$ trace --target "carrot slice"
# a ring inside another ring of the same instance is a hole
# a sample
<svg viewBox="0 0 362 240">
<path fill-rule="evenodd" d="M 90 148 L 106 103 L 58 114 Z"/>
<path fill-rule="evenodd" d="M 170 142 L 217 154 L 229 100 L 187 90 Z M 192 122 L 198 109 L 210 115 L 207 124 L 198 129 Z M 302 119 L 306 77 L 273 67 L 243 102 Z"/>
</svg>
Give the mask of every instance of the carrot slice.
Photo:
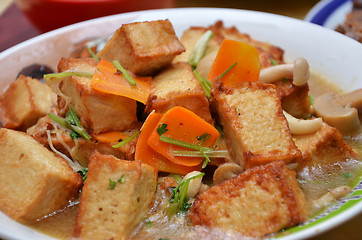
<svg viewBox="0 0 362 240">
<path fill-rule="evenodd" d="M 145 104 L 150 93 L 152 77 L 140 77 L 132 76 L 136 83 L 136 86 L 131 86 L 122 74 L 118 74 L 116 69 L 112 63 L 104 59 L 102 59 L 98 65 L 92 79 L 91 84 L 92 88 L 105 93 L 122 96 L 136 100 Z"/>
<path fill-rule="evenodd" d="M 123 132 L 105 132 L 107 133 L 102 133 L 95 136 L 95 139 L 99 141 L 100 142 L 118 142 L 119 140 L 123 140 L 129 137 L 129 135 L 128 135 Z"/>
<path fill-rule="evenodd" d="M 152 166 L 159 171 L 179 174 L 184 175 L 192 171 L 201 171 L 201 165 L 192 167 L 188 167 L 183 165 L 179 165 L 174 163 L 170 161 L 162 155 L 155 151 L 148 145 L 147 141 L 149 137 L 154 129 L 158 124 L 160 119 L 162 118 L 163 114 L 159 113 L 154 113 L 149 116 L 144 124 L 136 146 L 135 160 L 148 164 Z"/>
<path fill-rule="evenodd" d="M 148 140 L 148 145 L 153 149 L 174 163 L 187 166 L 196 166 L 202 163 L 204 158 L 200 157 L 188 157 L 174 156 L 174 151 L 183 150 L 190 150 L 190 149 L 161 141 L 160 136 L 157 131 L 158 126 L 163 125 L 168 129 L 162 136 L 168 137 L 174 139 L 184 142 L 196 145 L 198 145 L 204 140 L 198 140 L 201 136 L 209 135 L 207 139 L 202 143 L 202 146 L 211 148 L 216 141 L 219 135 L 218 130 L 191 111 L 182 107 L 176 106 L 165 113 L 161 119 L 157 127 L 153 131 Z"/>
<path fill-rule="evenodd" d="M 221 81 L 223 82 L 225 86 L 230 85 L 228 86 L 244 81 L 250 81 L 250 82 L 259 80 L 260 66 L 259 54 L 256 48 L 248 44 L 233 40 L 225 39 L 222 43 L 208 75 L 208 79 L 213 82 L 216 78 L 220 78 L 222 76 Z M 229 69 L 231 69 L 226 73 L 225 72 Z M 225 75 L 223 76 L 223 72 Z"/>
</svg>

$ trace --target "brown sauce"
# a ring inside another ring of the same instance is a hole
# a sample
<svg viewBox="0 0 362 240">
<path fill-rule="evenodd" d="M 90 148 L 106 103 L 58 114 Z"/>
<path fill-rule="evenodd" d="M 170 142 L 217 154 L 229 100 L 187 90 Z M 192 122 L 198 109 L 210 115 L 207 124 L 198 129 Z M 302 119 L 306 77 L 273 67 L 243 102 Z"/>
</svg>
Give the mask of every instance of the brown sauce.
<svg viewBox="0 0 362 240">
<path fill-rule="evenodd" d="M 204 239 L 223 238 L 220 232 L 214 231 L 210 234 L 210 229 L 200 228 L 194 228 L 187 217 L 183 214 L 179 214 L 175 216 L 169 216 L 167 212 L 169 196 L 169 193 L 162 191 L 158 191 L 154 206 L 146 221 L 142 223 L 134 232 L 132 239 L 159 239 L 161 238 L 174 239 Z M 300 172 L 299 177 L 303 178 L 300 183 L 308 201 L 315 200 L 332 188 L 346 185 L 352 188 L 357 182 L 361 174 L 362 163 L 360 160 L 350 159 L 349 160 L 329 165 L 323 168 L 317 166 L 308 172 Z M 78 206 L 76 203 L 64 210 L 50 216 L 48 216 L 28 226 L 53 237 L 61 239 L 70 239 L 75 223 Z M 328 82 L 326 79 L 315 73 L 312 73 L 309 83 L 311 96 L 314 98 L 324 93 L 333 91 L 339 93 L 344 93 L 339 87 Z M 362 131 L 359 131 L 344 137 L 346 142 L 362 155 Z M 239 239 L 240 236 L 226 236 L 230 239 Z M 207 232 L 209 236 L 203 236 L 202 232 Z"/>
</svg>

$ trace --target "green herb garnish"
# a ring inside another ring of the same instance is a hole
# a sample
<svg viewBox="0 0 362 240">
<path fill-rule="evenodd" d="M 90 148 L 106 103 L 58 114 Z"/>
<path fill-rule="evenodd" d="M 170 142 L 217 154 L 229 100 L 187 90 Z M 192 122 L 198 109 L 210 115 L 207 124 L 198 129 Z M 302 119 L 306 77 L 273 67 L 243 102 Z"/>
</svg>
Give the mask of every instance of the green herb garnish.
<svg viewBox="0 0 362 240">
<path fill-rule="evenodd" d="M 87 45 L 87 49 L 92 58 L 94 59 L 98 62 L 100 62 L 100 60 L 96 54 L 92 51 L 91 47 Z"/>
<path fill-rule="evenodd" d="M 347 172 L 348 173 L 342 173 L 342 177 L 346 178 L 350 178 L 354 176 L 352 174 Z"/>
<path fill-rule="evenodd" d="M 91 138 L 88 134 L 83 128 L 80 124 L 79 121 L 78 117 L 75 114 L 72 108 L 70 106 L 68 117 L 69 118 L 65 119 L 51 113 L 48 113 L 49 118 L 53 121 L 70 130 L 75 132 L 74 134 L 73 132 L 73 137 L 76 137 L 75 133 L 79 134 L 81 136 L 87 140 L 90 140 Z"/>
<path fill-rule="evenodd" d="M 136 82 L 134 80 L 125 69 L 121 66 L 119 62 L 115 60 L 114 62 L 113 60 L 113 65 L 120 71 L 121 71 L 123 75 L 130 85 L 135 86 L 137 86 Z"/>
<path fill-rule="evenodd" d="M 193 67 L 195 68 L 198 64 L 205 54 L 206 49 L 207 45 L 210 40 L 214 35 L 214 33 L 210 30 L 208 30 L 202 35 L 195 45 L 188 59 L 188 63 Z"/>
<path fill-rule="evenodd" d="M 93 77 L 93 73 L 87 72 L 70 72 L 64 71 L 66 72 L 57 73 L 45 74 L 44 76 L 44 80 L 48 80 L 52 78 L 63 78 L 71 76 L 75 76 L 91 78 Z"/>
<path fill-rule="evenodd" d="M 76 172 L 80 174 L 83 180 L 84 183 L 87 178 L 88 168 L 86 168 L 88 167 L 84 168 Z"/>
<path fill-rule="evenodd" d="M 186 212 L 191 205 L 188 201 L 187 194 L 189 184 L 191 180 L 201 177 L 205 175 L 205 173 L 201 173 L 199 174 L 184 180 L 175 188 L 173 189 L 173 193 L 169 201 L 170 202 L 170 206 L 169 211 L 171 214 L 175 214 L 179 211 Z"/>
<path fill-rule="evenodd" d="M 205 92 L 206 97 L 209 98 L 210 98 L 211 94 L 210 96 L 211 88 L 211 81 L 208 80 L 204 78 L 195 70 L 193 71 L 196 78 L 199 82 L 201 86 Z"/>
<path fill-rule="evenodd" d="M 203 155 L 205 158 L 205 159 L 202 165 L 202 169 L 204 169 L 206 167 L 209 162 L 211 162 L 210 158 L 203 152 L 205 151 L 200 150 L 200 151 Z"/>
<path fill-rule="evenodd" d="M 121 184 L 125 183 L 126 180 L 125 179 L 123 174 L 117 181 L 115 181 L 111 179 L 109 179 L 109 185 L 108 189 L 110 190 L 114 189 L 117 183 L 121 183 Z"/>
<path fill-rule="evenodd" d="M 140 132 L 141 131 L 137 131 L 134 133 L 129 137 L 120 142 L 115 145 L 111 146 L 114 148 L 118 148 L 125 145 L 136 137 Z"/>
<path fill-rule="evenodd" d="M 237 65 L 237 62 L 236 62 L 233 64 L 227 69 L 219 76 L 219 79 L 221 79 L 232 69 Z"/>
<path fill-rule="evenodd" d="M 308 94 L 309 101 L 312 106 L 314 102 L 314 100 L 310 94 Z"/>
<path fill-rule="evenodd" d="M 148 227 L 152 226 L 152 221 L 148 219 L 145 220 L 145 225 Z"/>
<path fill-rule="evenodd" d="M 205 133 L 201 135 L 196 137 L 198 139 L 196 140 L 202 141 L 198 144 L 201 145 L 207 140 L 211 138 L 211 134 L 207 133 Z"/>
<path fill-rule="evenodd" d="M 168 131 L 167 126 L 167 124 L 166 123 L 162 123 L 158 126 L 157 130 L 156 130 L 159 135 L 160 136 L 161 136 L 166 132 Z"/>
<path fill-rule="evenodd" d="M 275 66 L 278 65 L 278 64 L 275 59 L 272 59 L 271 57 L 270 62 L 271 64 Z"/>
<path fill-rule="evenodd" d="M 226 150 L 213 150 L 209 151 L 203 150 L 203 154 L 199 151 L 174 151 L 174 156 L 192 157 L 203 157 L 205 153 L 209 158 L 211 157 L 214 158 L 223 158 L 228 157 L 228 151 Z"/>
<path fill-rule="evenodd" d="M 212 150 L 211 148 L 205 147 L 199 145 L 193 144 L 186 142 L 175 139 L 168 137 L 164 136 L 160 136 L 160 141 L 161 141 L 175 145 L 191 149 L 200 151 L 201 150 Z"/>
</svg>

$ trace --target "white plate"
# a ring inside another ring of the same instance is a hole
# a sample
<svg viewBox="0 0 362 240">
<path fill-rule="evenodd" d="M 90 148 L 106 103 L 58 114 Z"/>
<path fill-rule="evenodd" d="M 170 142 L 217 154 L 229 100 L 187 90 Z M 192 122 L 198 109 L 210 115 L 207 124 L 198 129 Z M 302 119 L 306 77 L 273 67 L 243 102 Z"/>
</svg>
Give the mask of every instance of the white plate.
<svg viewBox="0 0 362 240">
<path fill-rule="evenodd" d="M 162 19 L 168 18 L 173 24 L 178 36 L 190 26 L 208 26 L 221 19 L 227 27 L 234 25 L 242 32 L 249 33 L 252 37 L 262 41 L 267 41 L 284 49 L 286 61 L 300 57 L 305 57 L 309 62 L 312 69 L 325 75 L 333 82 L 337 83 L 344 89 L 348 91 L 362 87 L 362 69 L 360 65 L 362 61 L 362 45 L 355 41 L 335 32 L 317 25 L 308 23 L 304 21 L 276 15 L 258 12 L 228 9 L 204 8 L 180 8 L 178 9 L 170 9 L 143 11 L 110 16 L 77 24 L 53 31 L 31 39 L 5 51 L 0 54 L 0 70 L 2 77 L 0 83 L 0 90 L 6 87 L 14 79 L 21 68 L 32 63 L 48 64 L 55 69 L 60 57 L 69 55 L 73 44 L 89 37 L 105 37 L 110 35 L 123 23 L 130 21 L 140 21 Z M 319 220 L 293 229 L 293 233 L 277 239 L 301 239 L 310 237 L 326 231 L 340 224 L 362 212 L 360 185 L 355 190 L 355 199 L 344 198 L 330 210 L 336 210 L 333 217 L 327 214 L 319 216 Z M 7 239 L 32 239 L 45 240 L 50 238 L 13 221 L 0 212 L 0 236 Z"/>
<path fill-rule="evenodd" d="M 352 9 L 352 4 L 353 6 L 352 0 L 322 0 L 311 9 L 306 16 L 305 20 L 325 27 L 330 29 L 334 29 L 340 24 L 344 23 L 346 18 L 346 14 L 348 14 Z"/>
</svg>

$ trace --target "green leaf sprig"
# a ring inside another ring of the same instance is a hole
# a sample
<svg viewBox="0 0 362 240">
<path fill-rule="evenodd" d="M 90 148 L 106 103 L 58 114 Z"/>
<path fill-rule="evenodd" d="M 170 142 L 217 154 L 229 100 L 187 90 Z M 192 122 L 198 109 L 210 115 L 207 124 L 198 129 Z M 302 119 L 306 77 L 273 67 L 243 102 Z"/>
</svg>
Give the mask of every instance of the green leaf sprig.
<svg viewBox="0 0 362 240">
<path fill-rule="evenodd" d="M 202 35 L 195 45 L 188 59 L 188 63 L 194 68 L 197 66 L 200 61 L 204 56 L 206 51 L 207 45 L 210 40 L 214 35 L 214 33 L 210 30 L 208 30 Z"/>
<path fill-rule="evenodd" d="M 119 71 L 121 71 L 124 77 L 128 82 L 129 84 L 133 86 L 137 86 L 136 82 L 134 80 L 130 75 L 121 65 L 116 59 L 115 61 L 114 59 L 113 64 Z"/>
</svg>

